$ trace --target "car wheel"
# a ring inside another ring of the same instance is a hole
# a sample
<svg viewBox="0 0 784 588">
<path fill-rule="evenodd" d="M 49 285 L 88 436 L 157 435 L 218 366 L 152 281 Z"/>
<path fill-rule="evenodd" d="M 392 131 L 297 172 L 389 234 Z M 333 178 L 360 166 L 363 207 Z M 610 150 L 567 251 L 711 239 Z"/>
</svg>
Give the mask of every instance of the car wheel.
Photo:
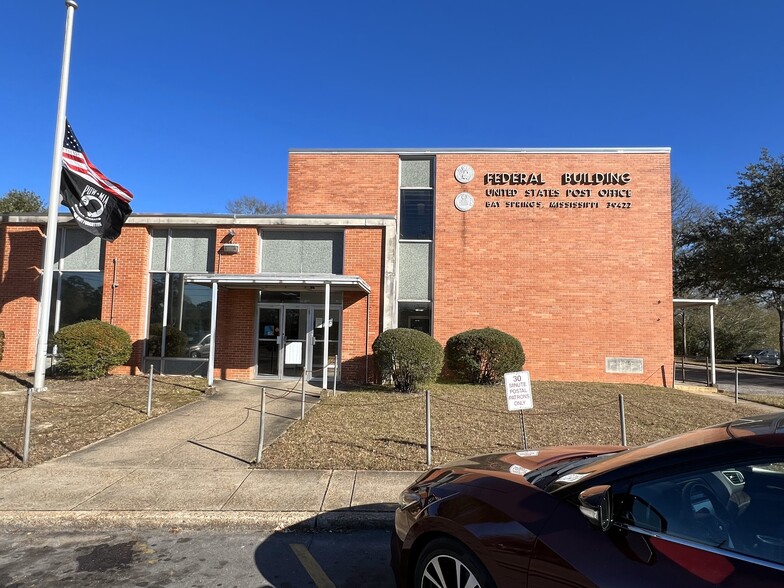
<svg viewBox="0 0 784 588">
<path fill-rule="evenodd" d="M 439 538 L 427 544 L 418 558 L 414 578 L 414 588 L 495 588 L 495 584 L 486 569 L 474 554 L 459 542 L 446 538 Z"/>
<path fill-rule="evenodd" d="M 196 351 L 194 351 L 190 353 L 190 357 L 193 358 L 198 358 L 200 357 L 200 353 Z"/>
</svg>

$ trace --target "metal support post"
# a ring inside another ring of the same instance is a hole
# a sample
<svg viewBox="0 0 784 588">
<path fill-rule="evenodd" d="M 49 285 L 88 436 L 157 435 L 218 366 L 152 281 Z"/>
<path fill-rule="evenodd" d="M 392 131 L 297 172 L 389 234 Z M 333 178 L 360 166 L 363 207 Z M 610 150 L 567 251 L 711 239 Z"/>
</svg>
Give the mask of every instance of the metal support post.
<svg viewBox="0 0 784 588">
<path fill-rule="evenodd" d="M 738 404 L 739 390 L 739 371 L 738 367 L 735 367 L 735 385 L 734 392 L 735 404 Z"/>
<path fill-rule="evenodd" d="M 621 442 L 623 446 L 627 446 L 626 426 L 625 415 L 624 398 L 621 393 L 619 396 L 620 429 L 621 435 Z"/>
<path fill-rule="evenodd" d="M 301 419 L 304 420 L 305 412 L 305 383 L 307 372 L 305 366 L 303 366 L 302 378 L 301 393 Z"/>
<path fill-rule="evenodd" d="M 30 436 L 31 426 L 31 418 L 32 402 L 33 388 L 27 388 L 27 396 L 25 416 L 25 426 L 23 452 L 23 463 L 27 463 L 29 455 Z"/>
<path fill-rule="evenodd" d="M 527 451 L 528 447 L 527 446 L 527 438 L 525 425 L 524 412 L 523 410 L 520 410 L 520 420 L 521 434 L 523 445 L 523 449 Z"/>
<path fill-rule="evenodd" d="M 261 461 L 263 449 L 265 426 L 266 398 L 265 388 L 263 386 L 261 389 L 260 418 L 259 437 L 257 453 L 255 463 L 260 463 Z"/>
<path fill-rule="evenodd" d="M 427 458 L 426 463 L 429 467 L 432 461 L 431 446 L 431 421 L 430 398 L 430 390 L 425 390 L 426 435 L 426 456 Z"/>
<path fill-rule="evenodd" d="M 148 388 L 147 411 L 147 417 L 151 416 L 152 393 L 153 387 L 153 379 L 154 367 L 151 363 L 149 372 L 148 383 Z"/>
</svg>

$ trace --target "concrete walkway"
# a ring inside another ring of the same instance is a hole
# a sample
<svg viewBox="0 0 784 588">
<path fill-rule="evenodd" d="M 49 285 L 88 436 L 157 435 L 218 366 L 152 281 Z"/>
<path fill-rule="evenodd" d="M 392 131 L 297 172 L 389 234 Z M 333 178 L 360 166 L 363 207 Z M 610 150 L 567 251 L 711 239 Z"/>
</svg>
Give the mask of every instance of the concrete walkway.
<svg viewBox="0 0 784 588">
<path fill-rule="evenodd" d="M 261 385 L 266 386 L 265 447 L 301 417 L 302 403 L 301 387 L 293 382 L 218 382 L 215 394 L 61 458 L 30 468 L 0 469 L 0 528 L 22 528 L 34 526 L 210 527 L 219 526 L 272 529 L 300 528 L 325 529 L 390 526 L 400 491 L 418 476 L 419 472 L 350 471 L 340 470 L 266 470 L 252 468 L 258 449 Z M 319 402 L 320 389 L 306 386 L 305 410 Z"/>
</svg>

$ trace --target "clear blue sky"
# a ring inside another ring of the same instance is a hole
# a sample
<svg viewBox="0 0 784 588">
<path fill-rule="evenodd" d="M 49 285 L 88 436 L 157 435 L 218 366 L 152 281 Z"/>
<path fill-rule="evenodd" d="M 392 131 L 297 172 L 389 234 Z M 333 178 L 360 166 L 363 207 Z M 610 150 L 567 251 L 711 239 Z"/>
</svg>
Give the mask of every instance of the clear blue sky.
<svg viewBox="0 0 784 588">
<path fill-rule="evenodd" d="M 105 174 L 133 191 L 135 212 L 224 212 L 227 201 L 247 194 L 269 201 L 285 200 L 289 148 L 382 148 L 671 146 L 673 168 L 701 202 L 723 208 L 738 171 L 758 159 L 762 147 L 784 154 L 784 2 L 777 0 L 546 1 L 504 0 L 274 2 L 258 0 L 77 0 L 67 115 L 88 156 Z M 0 196 L 13 187 L 31 189 L 47 200 L 66 12 L 63 0 L 5 0 L 0 21 L 0 130 Z"/>
</svg>

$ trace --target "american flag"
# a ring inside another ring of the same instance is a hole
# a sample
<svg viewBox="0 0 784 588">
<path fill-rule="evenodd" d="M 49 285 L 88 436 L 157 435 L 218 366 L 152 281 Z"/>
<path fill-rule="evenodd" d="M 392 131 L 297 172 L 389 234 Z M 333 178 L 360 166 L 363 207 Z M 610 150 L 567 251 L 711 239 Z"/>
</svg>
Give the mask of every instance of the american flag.
<svg viewBox="0 0 784 588">
<path fill-rule="evenodd" d="M 90 161 L 72 130 L 70 125 L 66 120 L 66 132 L 63 145 L 63 166 L 86 181 L 97 186 L 126 203 L 130 203 L 133 197 L 132 193 L 117 183 L 111 181 L 96 168 Z"/>
</svg>

